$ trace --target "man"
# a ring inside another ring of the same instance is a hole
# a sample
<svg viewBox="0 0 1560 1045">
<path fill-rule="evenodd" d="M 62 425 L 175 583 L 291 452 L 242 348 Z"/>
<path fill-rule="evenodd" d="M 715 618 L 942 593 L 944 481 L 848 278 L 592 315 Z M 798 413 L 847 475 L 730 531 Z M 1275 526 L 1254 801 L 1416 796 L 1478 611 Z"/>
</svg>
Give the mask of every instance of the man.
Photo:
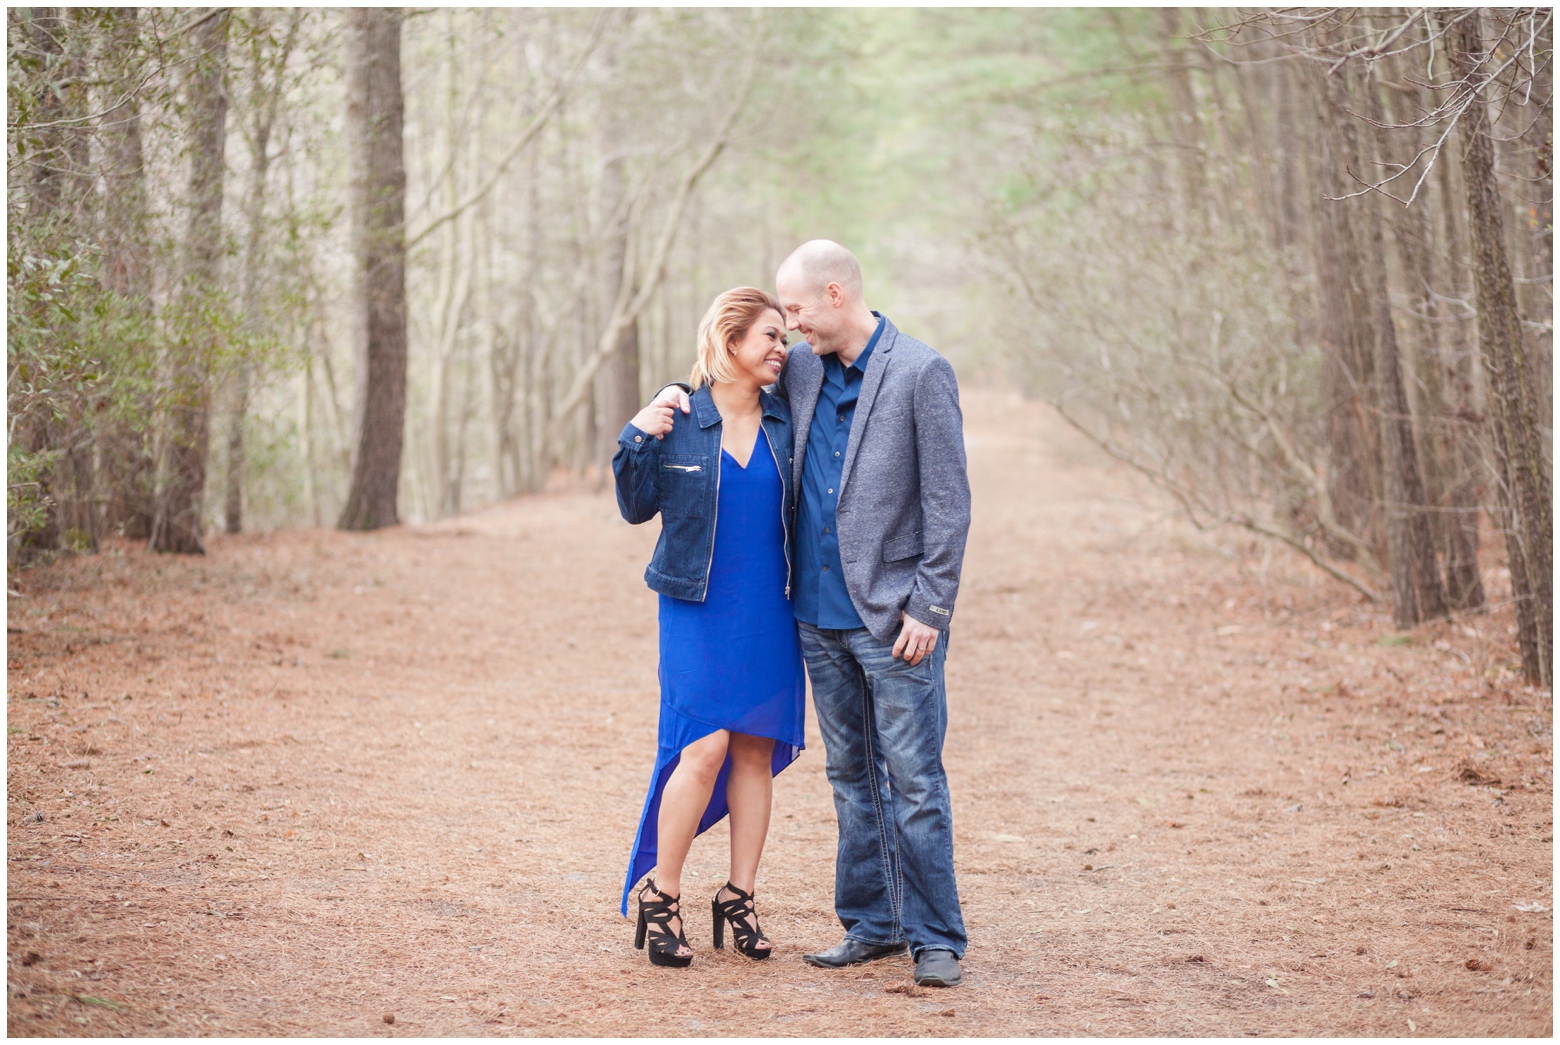
<svg viewBox="0 0 1560 1045">
<path fill-rule="evenodd" d="M 970 503 L 956 379 L 948 361 L 865 306 L 856 256 L 835 242 L 814 239 L 798 248 L 779 268 L 775 286 L 789 326 L 808 340 L 790 350 L 776 390 L 790 402 L 795 430 L 794 479 L 800 493 L 795 543 L 794 607 L 820 725 L 839 824 L 835 907 L 847 934 L 841 944 L 804 959 L 817 967 L 840 968 L 912 949 L 917 985 L 952 986 L 959 983 L 966 939 L 954 874 L 950 798 L 941 755 L 946 727 L 944 663 L 970 517 Z M 687 394 L 669 385 L 655 402 L 689 411 Z"/>
</svg>

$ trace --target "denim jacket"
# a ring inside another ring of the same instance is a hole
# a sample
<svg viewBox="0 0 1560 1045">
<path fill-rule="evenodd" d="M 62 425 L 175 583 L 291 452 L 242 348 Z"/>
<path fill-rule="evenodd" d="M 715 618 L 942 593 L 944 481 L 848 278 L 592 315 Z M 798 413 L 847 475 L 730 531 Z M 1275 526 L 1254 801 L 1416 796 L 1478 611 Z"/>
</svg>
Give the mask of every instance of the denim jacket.
<svg viewBox="0 0 1560 1045">
<path fill-rule="evenodd" d="M 691 411 L 687 416 L 674 409 L 672 430 L 659 439 L 643 432 L 630 423 L 623 428 L 613 462 L 618 504 L 623 518 L 632 524 L 640 524 L 660 513 L 663 526 L 644 580 L 653 591 L 675 598 L 703 602 L 713 559 L 721 465 L 722 419 L 706 385 L 691 394 Z M 760 392 L 761 422 L 783 484 L 782 520 L 787 566 L 786 596 L 791 592 L 790 533 L 794 522 L 793 433 L 789 408 L 784 401 L 767 392 Z"/>
</svg>

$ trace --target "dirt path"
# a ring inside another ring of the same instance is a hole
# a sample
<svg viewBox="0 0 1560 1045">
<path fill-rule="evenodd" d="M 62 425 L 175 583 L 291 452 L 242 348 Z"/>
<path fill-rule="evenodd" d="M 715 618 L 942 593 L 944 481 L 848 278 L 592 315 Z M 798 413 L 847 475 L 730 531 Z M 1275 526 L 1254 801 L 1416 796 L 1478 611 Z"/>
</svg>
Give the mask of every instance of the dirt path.
<svg viewBox="0 0 1560 1045">
<path fill-rule="evenodd" d="M 685 972 L 649 968 L 615 910 L 623 867 L 655 751 L 655 599 L 639 580 L 656 532 L 618 522 L 610 493 L 565 493 L 518 501 L 448 523 L 363 537 L 310 530 L 215 541 L 207 560 L 160 559 L 129 548 L 27 574 L 9 608 L 8 1006 L 11 1034 L 1168 1035 L 1546 1035 L 1552 1032 L 1551 701 L 1514 684 L 1507 615 L 1423 628 L 1401 646 L 1384 618 L 1289 558 L 1212 545 L 1027 404 L 974 391 L 966 399 L 976 514 L 948 667 L 957 864 L 971 941 L 965 986 L 936 993 L 910 987 L 908 959 L 835 973 L 808 968 L 798 955 L 838 938 L 831 905 L 834 818 L 810 710 L 808 752 L 777 781 L 775 823 L 758 893 L 777 957 L 762 965 L 710 951 L 703 895 L 723 880 L 723 831 L 699 839 L 687 881 L 696 964 Z"/>
</svg>

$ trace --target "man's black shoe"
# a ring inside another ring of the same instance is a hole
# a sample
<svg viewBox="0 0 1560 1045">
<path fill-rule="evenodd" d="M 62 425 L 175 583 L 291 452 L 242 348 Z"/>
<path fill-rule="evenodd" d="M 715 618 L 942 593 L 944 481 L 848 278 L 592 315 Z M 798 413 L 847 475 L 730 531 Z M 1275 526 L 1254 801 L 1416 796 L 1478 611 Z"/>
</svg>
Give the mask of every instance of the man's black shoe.
<svg viewBox="0 0 1560 1045">
<path fill-rule="evenodd" d="M 867 962 L 904 952 L 908 945 L 904 942 L 886 945 L 876 945 L 864 943 L 847 937 L 839 944 L 821 953 L 804 955 L 803 960 L 812 965 L 824 968 L 838 968 Z"/>
<path fill-rule="evenodd" d="M 927 949 L 922 952 L 917 960 L 914 978 L 915 985 L 934 987 L 952 987 L 962 982 L 962 973 L 958 959 L 952 951 L 944 949 Z"/>
</svg>

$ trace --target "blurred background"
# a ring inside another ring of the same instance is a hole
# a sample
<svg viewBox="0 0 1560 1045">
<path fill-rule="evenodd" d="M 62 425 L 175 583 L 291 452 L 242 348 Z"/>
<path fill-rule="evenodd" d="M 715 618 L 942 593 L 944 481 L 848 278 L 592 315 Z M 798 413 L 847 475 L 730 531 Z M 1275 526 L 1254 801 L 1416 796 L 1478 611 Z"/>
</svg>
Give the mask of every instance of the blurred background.
<svg viewBox="0 0 1560 1045">
<path fill-rule="evenodd" d="M 126 537 L 168 552 L 202 552 L 208 533 L 429 521 L 558 484 L 603 483 L 620 426 L 662 382 L 687 375 L 697 321 L 715 293 L 740 283 L 771 287 L 776 264 L 803 239 L 829 236 L 859 253 L 870 304 L 951 358 L 964 382 L 1002 383 L 1046 399 L 1103 450 L 1163 488 L 1199 527 L 1235 527 L 1294 550 L 1407 625 L 1487 606 L 1478 557 L 1501 554 L 1510 567 L 1525 675 L 1547 685 L 1551 658 L 1552 12 L 1547 9 L 546 10 L 14 8 L 8 9 L 8 563 L 10 570 Z"/>
</svg>

